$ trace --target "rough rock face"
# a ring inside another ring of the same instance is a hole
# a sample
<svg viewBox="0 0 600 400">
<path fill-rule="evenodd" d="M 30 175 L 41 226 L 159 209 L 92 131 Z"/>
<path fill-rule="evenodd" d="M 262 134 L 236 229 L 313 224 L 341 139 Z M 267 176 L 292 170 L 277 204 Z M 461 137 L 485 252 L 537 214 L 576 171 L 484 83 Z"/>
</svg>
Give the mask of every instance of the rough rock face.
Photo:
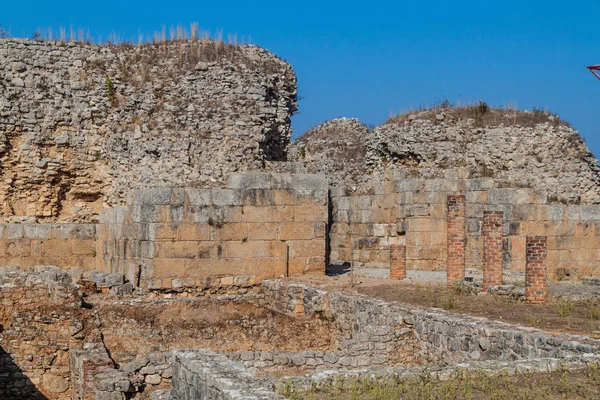
<svg viewBox="0 0 600 400">
<path fill-rule="evenodd" d="M 324 123 L 312 129 L 291 144 L 287 160 L 303 163 L 308 172 L 326 175 L 332 185 L 352 184 L 362 180 L 368 173 L 369 169 L 366 163 L 368 137 L 370 133 L 368 127 L 357 119 L 339 118 Z"/>
<path fill-rule="evenodd" d="M 310 131 L 292 144 L 289 159 L 304 161 L 308 170 L 327 174 L 332 183 L 367 190 L 373 186 L 374 179 L 382 179 L 384 170 L 408 168 L 439 170 L 463 168 L 467 176 L 493 178 L 513 185 L 547 190 L 551 200 L 566 203 L 600 203 L 600 169 L 597 161 L 575 130 L 549 113 L 469 108 L 437 108 L 394 118 L 370 131 L 356 119 L 338 119 L 325 123 Z"/>
<path fill-rule="evenodd" d="M 22 216 L 48 219 L 71 220 L 93 219 L 102 207 L 121 203 L 131 188 L 153 185 L 194 186 L 216 186 L 224 182 L 230 172 L 260 169 L 269 161 L 284 160 L 291 135 L 290 117 L 296 109 L 296 76 L 289 65 L 267 51 L 254 46 L 233 46 L 207 41 L 174 42 L 136 46 L 98 46 L 0 38 L 0 215 L 7 221 Z"/>
<path fill-rule="evenodd" d="M 546 190 L 553 200 L 564 202 L 596 203 L 600 201 L 600 168 L 596 159 L 582 140 L 577 131 L 561 121 L 555 116 L 538 111 L 534 113 L 496 110 L 489 110 L 483 115 L 476 111 L 471 111 L 473 118 L 460 113 L 465 111 L 458 109 L 441 109 L 425 111 L 402 118 L 393 119 L 375 129 L 368 150 L 370 163 L 380 170 L 391 164 L 397 167 L 408 165 L 440 169 L 466 167 L 469 177 L 489 177 L 519 185 Z"/>
</svg>

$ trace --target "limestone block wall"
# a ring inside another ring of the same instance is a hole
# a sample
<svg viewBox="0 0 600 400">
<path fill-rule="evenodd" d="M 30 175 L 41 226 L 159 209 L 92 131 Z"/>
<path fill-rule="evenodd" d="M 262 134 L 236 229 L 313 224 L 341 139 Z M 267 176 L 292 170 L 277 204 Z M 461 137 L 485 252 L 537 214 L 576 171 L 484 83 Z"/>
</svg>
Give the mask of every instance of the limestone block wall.
<svg viewBox="0 0 600 400">
<path fill-rule="evenodd" d="M 406 244 L 406 266 L 408 270 L 446 270 L 448 259 L 448 234 L 447 211 L 448 196 L 464 195 L 466 200 L 465 215 L 466 244 L 465 263 L 466 269 L 483 269 L 483 226 L 484 212 L 502 212 L 502 264 L 504 270 L 524 272 L 526 263 L 525 246 L 527 236 L 548 236 L 548 273 L 550 279 L 563 279 L 600 275 L 600 205 L 582 205 L 557 203 L 555 198 L 542 191 L 529 188 L 511 187 L 505 182 L 485 178 L 477 179 L 463 179 L 467 174 L 459 170 L 436 171 L 424 170 L 405 170 L 387 174 L 384 182 L 369 192 L 352 193 L 344 189 L 332 189 L 332 222 L 330 237 L 332 263 L 353 261 L 359 266 L 382 268 L 389 268 L 389 245 L 394 244 Z"/>
<path fill-rule="evenodd" d="M 92 224 L 0 224 L 0 266 L 12 265 L 24 268 L 39 265 L 53 265 L 65 269 L 75 267 L 90 270 L 94 269 L 98 260 L 97 256 L 96 225 Z"/>
<path fill-rule="evenodd" d="M 227 189 L 182 189 L 158 188 L 135 191 L 127 206 L 102 212 L 99 232 L 105 271 L 126 273 L 131 281 L 154 289 L 165 288 L 198 287 L 220 280 L 220 284 L 226 286 L 251 284 L 272 277 L 325 271 L 328 210 L 327 181 L 321 176 L 304 174 L 232 174 Z"/>
</svg>

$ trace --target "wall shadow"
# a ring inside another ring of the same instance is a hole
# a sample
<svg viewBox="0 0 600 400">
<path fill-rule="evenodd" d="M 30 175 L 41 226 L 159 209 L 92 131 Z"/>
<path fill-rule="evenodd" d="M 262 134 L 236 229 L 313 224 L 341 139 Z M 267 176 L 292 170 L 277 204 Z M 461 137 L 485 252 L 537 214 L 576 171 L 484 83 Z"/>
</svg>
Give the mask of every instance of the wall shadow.
<svg viewBox="0 0 600 400">
<path fill-rule="evenodd" d="M 10 355 L 0 345 L 0 399 L 5 400 L 48 400 L 48 398 L 37 389 L 28 377 L 24 375 L 21 369 Z M 0 332 L 2 331 L 0 325 Z"/>
</svg>

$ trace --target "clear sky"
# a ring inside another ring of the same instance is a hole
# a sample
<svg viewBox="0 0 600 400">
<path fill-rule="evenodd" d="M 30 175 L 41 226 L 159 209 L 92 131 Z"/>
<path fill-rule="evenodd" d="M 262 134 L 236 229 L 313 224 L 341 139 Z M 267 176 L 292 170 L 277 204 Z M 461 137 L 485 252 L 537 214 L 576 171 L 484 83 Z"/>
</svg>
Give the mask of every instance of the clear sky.
<svg viewBox="0 0 600 400">
<path fill-rule="evenodd" d="M 492 105 L 516 105 L 520 109 L 547 108 L 572 123 L 586 140 L 595 155 L 600 156 L 600 82 L 584 68 L 589 64 L 600 63 L 600 1 L 519 0 L 487 1 L 380 1 L 376 2 L 340 1 L 157 1 L 46 1 L 3 1 L 0 16 L 0 24 L 14 36 L 30 36 L 39 27 L 53 26 L 55 33 L 59 26 L 89 29 L 92 35 L 105 37 L 114 32 L 137 41 L 138 32 L 150 34 L 166 26 L 198 22 L 203 29 L 252 37 L 252 42 L 269 49 L 290 62 L 295 69 L 299 78 L 300 113 L 292 119 L 295 137 L 316 124 L 338 116 L 356 117 L 369 124 L 378 124 L 386 120 L 389 115 L 447 99 L 453 103 L 483 100 Z"/>
</svg>

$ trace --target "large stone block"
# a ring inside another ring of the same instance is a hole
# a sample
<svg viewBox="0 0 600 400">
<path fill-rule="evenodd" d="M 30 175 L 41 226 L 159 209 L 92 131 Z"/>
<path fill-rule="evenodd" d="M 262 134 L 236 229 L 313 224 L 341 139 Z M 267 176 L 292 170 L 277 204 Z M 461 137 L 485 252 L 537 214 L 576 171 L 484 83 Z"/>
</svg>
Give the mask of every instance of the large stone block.
<svg viewBox="0 0 600 400">
<path fill-rule="evenodd" d="M 282 223 L 279 235 L 279 240 L 312 240 L 315 236 L 315 227 L 314 223 L 310 222 L 288 222 L 286 223 Z"/>
<path fill-rule="evenodd" d="M 48 224 L 24 224 L 24 238 L 29 239 L 49 239 L 51 235 L 51 231 L 52 225 Z"/>
<path fill-rule="evenodd" d="M 268 189 L 247 189 L 249 190 L 237 191 L 236 194 L 240 199 L 242 205 L 255 206 L 271 206 L 276 205 L 277 201 L 277 197 L 275 191 Z"/>
<path fill-rule="evenodd" d="M 192 206 L 207 206 L 211 205 L 211 189 L 185 189 L 185 202 Z"/>
<path fill-rule="evenodd" d="M 188 268 L 186 266 L 186 258 L 164 258 L 156 257 L 153 261 L 153 272 L 152 277 L 158 278 L 177 277 L 184 277 L 188 276 L 187 272 Z"/>
<path fill-rule="evenodd" d="M 228 189 L 212 189 L 211 194 L 212 204 L 216 206 L 236 206 L 243 205 L 243 201 L 240 197 L 239 191 Z"/>
<path fill-rule="evenodd" d="M 222 250 L 222 257 L 227 258 L 262 258 L 269 257 L 268 246 L 266 241 L 244 241 L 236 242 L 230 241 L 232 242 L 224 242 L 221 244 Z"/>
<path fill-rule="evenodd" d="M 40 244 L 42 258 L 43 257 L 47 256 L 50 257 L 61 257 L 68 256 L 72 254 L 72 248 L 70 240 L 51 239 L 44 241 Z"/>
<path fill-rule="evenodd" d="M 169 188 L 151 188 L 149 189 L 139 189 L 134 191 L 132 198 L 132 205 L 167 205 L 171 203 L 172 195 L 172 190 Z"/>
<path fill-rule="evenodd" d="M 93 256 L 97 254 L 96 246 L 96 242 L 92 240 L 72 240 L 72 254 L 76 255 Z"/>
<path fill-rule="evenodd" d="M 263 173 L 232 173 L 229 178 L 229 188 L 234 189 L 248 190 L 251 189 L 270 189 L 273 185 L 271 174 Z M 284 176 L 291 179 L 290 175 L 282 174 L 283 175 L 276 180 L 282 184 L 285 180 Z"/>
<path fill-rule="evenodd" d="M 66 239 L 73 238 L 77 237 L 77 230 L 78 224 L 52 224 L 51 233 L 50 238 L 55 239 Z"/>
<path fill-rule="evenodd" d="M 321 175 L 307 174 L 293 174 L 292 177 L 292 185 L 295 190 L 304 189 L 315 190 L 328 190 L 328 181 L 326 177 Z"/>
<path fill-rule="evenodd" d="M 22 224 L 8 224 L 7 227 L 7 238 L 10 240 L 19 240 L 23 238 L 24 236 L 24 228 Z"/>
<path fill-rule="evenodd" d="M 226 224 L 212 226 L 212 230 L 213 234 L 211 236 L 213 240 L 224 241 L 240 241 L 248 239 L 248 228 L 250 224 L 244 223 L 224 223 Z"/>
<path fill-rule="evenodd" d="M 186 241 L 206 241 L 211 240 L 211 233 L 212 227 L 207 223 L 203 224 L 201 223 L 184 223 L 177 226 L 177 240 Z"/>
<path fill-rule="evenodd" d="M 272 222 L 278 222 L 278 217 L 275 212 L 275 207 L 266 207 L 248 206 L 244 206 L 243 209 L 243 214 L 242 218 L 243 222 L 257 223 Z"/>
<path fill-rule="evenodd" d="M 294 258 L 303 257 L 316 257 L 325 256 L 325 240 L 291 240 L 286 242 L 288 244 L 290 257 Z"/>
<path fill-rule="evenodd" d="M 149 234 L 150 240 L 156 240 L 158 241 L 163 240 L 173 240 L 177 239 L 178 231 L 178 226 L 173 224 L 165 223 L 150 223 L 149 226 Z"/>
<path fill-rule="evenodd" d="M 247 240 L 275 240 L 279 239 L 279 223 L 250 223 L 245 225 L 247 226 Z"/>
</svg>

